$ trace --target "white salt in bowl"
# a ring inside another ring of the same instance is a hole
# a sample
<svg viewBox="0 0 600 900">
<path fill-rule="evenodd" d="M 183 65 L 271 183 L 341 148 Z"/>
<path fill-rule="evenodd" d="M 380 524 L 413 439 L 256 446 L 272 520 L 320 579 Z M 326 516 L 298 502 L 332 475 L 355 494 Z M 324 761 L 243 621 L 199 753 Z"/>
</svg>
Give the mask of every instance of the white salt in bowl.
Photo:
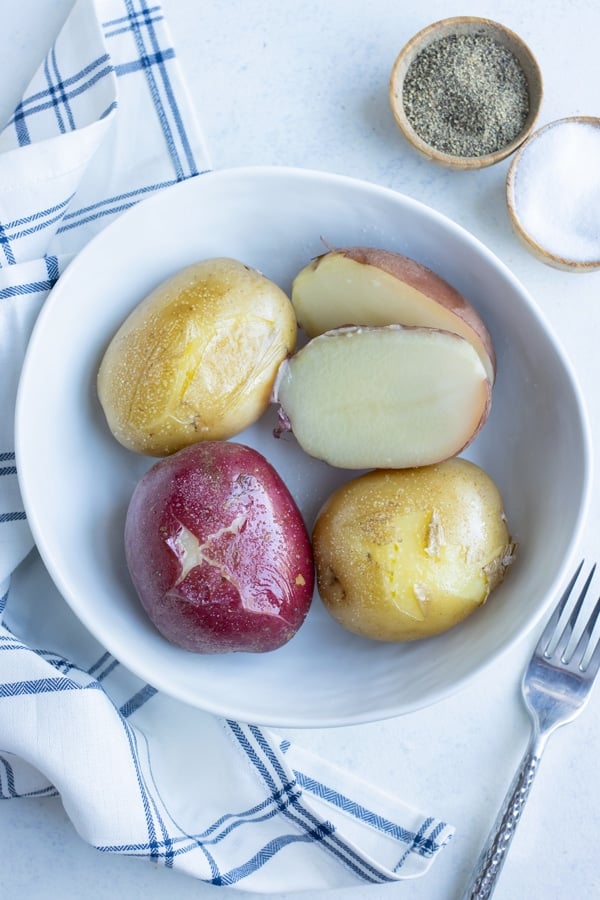
<svg viewBox="0 0 600 900">
<path fill-rule="evenodd" d="M 434 162 L 450 168 L 465 170 L 480 169 L 497 163 L 506 158 L 518 148 L 532 132 L 540 111 L 543 94 L 542 74 L 535 56 L 525 42 L 515 33 L 503 25 L 490 19 L 474 16 L 454 16 L 432 23 L 414 35 L 402 49 L 394 62 L 389 83 L 389 101 L 394 118 L 399 129 L 409 143 L 422 155 Z M 433 43 L 454 35 L 482 35 L 492 40 L 510 52 L 516 58 L 526 79 L 529 98 L 529 111 L 521 129 L 514 138 L 496 151 L 477 156 L 460 156 L 441 151 L 422 138 L 414 128 L 406 113 L 403 95 L 406 76 L 412 64 L 421 53 Z"/>
<path fill-rule="evenodd" d="M 553 121 L 537 131 L 526 141 L 513 160 L 507 176 L 506 196 L 509 215 L 515 232 L 531 252 L 544 263 L 562 270 L 583 273 L 600 269 L 600 118 L 577 116 Z"/>
</svg>

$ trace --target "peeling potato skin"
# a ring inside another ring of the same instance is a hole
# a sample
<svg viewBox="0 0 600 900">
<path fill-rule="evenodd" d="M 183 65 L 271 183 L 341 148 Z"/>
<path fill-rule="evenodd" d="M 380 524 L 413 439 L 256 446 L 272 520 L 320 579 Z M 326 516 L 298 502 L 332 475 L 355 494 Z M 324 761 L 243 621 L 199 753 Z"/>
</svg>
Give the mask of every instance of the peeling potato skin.
<svg viewBox="0 0 600 900">
<path fill-rule="evenodd" d="M 489 475 L 465 459 L 453 459 L 437 465 L 405 470 L 377 470 L 351 480 L 331 495 L 317 517 L 312 534 L 319 595 L 329 613 L 345 628 L 361 636 L 382 641 L 408 641 L 429 637 L 448 630 L 473 613 L 503 579 L 516 554 L 508 529 L 500 495 Z"/>
</svg>

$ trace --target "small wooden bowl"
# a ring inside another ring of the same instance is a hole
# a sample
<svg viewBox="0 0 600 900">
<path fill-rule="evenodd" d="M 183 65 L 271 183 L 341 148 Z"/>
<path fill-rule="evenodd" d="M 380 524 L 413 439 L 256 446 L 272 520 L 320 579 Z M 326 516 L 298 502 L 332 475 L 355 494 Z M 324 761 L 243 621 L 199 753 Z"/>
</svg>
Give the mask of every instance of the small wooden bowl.
<svg viewBox="0 0 600 900">
<path fill-rule="evenodd" d="M 532 131 L 541 106 L 543 92 L 541 71 L 535 58 L 521 38 L 504 26 L 486 18 L 467 16 L 459 16 L 441 20 L 428 26 L 416 34 L 404 47 L 396 59 L 391 74 L 389 85 L 389 99 L 393 114 L 399 129 L 414 148 L 430 160 L 446 166 L 458 169 L 476 169 L 493 165 L 510 155 L 522 144 Z M 430 44 L 453 34 L 485 34 L 513 53 L 520 64 L 527 81 L 529 96 L 529 112 L 522 130 L 512 142 L 492 153 L 474 157 L 452 155 L 442 152 L 428 144 L 415 132 L 406 115 L 403 102 L 403 85 L 408 69 L 418 54 Z"/>
<path fill-rule="evenodd" d="M 510 220 L 514 230 L 525 246 L 537 259 L 555 268 L 576 273 L 585 273 L 600 269 L 600 241 L 598 249 L 598 259 L 571 259 L 564 253 L 557 252 L 557 248 L 550 250 L 541 243 L 530 231 L 531 227 L 524 216 L 519 203 L 519 176 L 525 178 L 521 171 L 523 161 L 535 147 L 534 143 L 544 139 L 550 130 L 574 123 L 584 124 L 600 129 L 600 118 L 584 116 L 573 116 L 550 122 L 531 135 L 519 151 L 512 162 L 508 172 L 506 186 L 506 199 Z M 552 171 L 548 168 L 546 180 L 552 185 Z M 551 216 L 553 221 L 560 220 L 560 212 Z M 543 195 L 549 194 L 547 188 Z"/>
</svg>

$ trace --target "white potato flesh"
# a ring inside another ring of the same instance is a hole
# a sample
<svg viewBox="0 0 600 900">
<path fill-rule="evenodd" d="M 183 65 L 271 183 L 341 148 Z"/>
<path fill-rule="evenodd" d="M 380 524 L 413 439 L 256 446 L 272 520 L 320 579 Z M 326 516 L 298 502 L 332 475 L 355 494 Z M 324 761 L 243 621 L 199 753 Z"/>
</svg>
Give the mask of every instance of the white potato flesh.
<svg viewBox="0 0 600 900">
<path fill-rule="evenodd" d="M 489 380 L 493 384 L 495 376 L 495 354 L 488 330 L 474 307 L 444 279 L 415 260 L 395 252 L 373 248 L 353 247 L 328 252 L 314 260 L 300 271 L 293 282 L 291 297 L 299 325 L 310 338 L 339 327 L 351 325 L 374 326 L 398 324 L 438 328 L 459 334 L 472 344 L 480 356 Z"/>
<path fill-rule="evenodd" d="M 282 427 L 291 429 L 300 445 L 308 454 L 341 468 L 402 468 L 432 464 L 456 455 L 469 444 L 487 419 L 491 403 L 491 386 L 479 356 L 469 342 L 453 333 L 431 329 L 393 325 L 379 328 L 340 328 L 316 337 L 281 365 L 273 397 L 281 406 Z"/>
</svg>

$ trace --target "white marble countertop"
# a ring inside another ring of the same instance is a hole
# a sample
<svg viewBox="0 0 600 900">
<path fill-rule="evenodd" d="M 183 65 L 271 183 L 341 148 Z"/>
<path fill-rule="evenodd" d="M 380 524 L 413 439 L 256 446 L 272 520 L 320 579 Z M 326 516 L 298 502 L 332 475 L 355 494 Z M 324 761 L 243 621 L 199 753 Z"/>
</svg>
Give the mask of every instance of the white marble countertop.
<svg viewBox="0 0 600 900">
<path fill-rule="evenodd" d="M 508 161 L 481 172 L 459 173 L 439 168 L 418 157 L 402 139 L 393 122 L 387 99 L 387 84 L 393 60 L 407 39 L 426 24 L 449 15 L 476 14 L 500 21 L 522 36 L 537 56 L 544 76 L 545 94 L 539 125 L 572 114 L 598 115 L 600 7 L 594 0 L 555 0 L 525 4 L 518 0 L 479 0 L 465 8 L 447 0 L 423 0 L 415 4 L 377 0 L 355 4 L 344 0 L 278 0 L 163 0 L 180 59 L 203 124 L 215 168 L 253 164 L 280 164 L 320 169 L 367 179 L 401 191 L 441 211 L 477 236 L 513 270 L 550 321 L 573 362 L 588 402 L 594 437 L 600 428 L 596 335 L 600 333 L 600 272 L 575 276 L 546 267 L 527 253 L 511 232 L 503 193 Z M 458 828 L 456 836 L 426 876 L 414 882 L 346 890 L 346 900 L 409 897 L 413 900 L 457 900 L 528 739 L 529 722 L 520 699 L 519 683 L 532 643 L 524 640 L 487 669 L 467 689 L 431 708 L 379 724 L 295 734 L 296 739 L 414 804 L 432 808 Z M 595 841 L 600 835 L 600 780 L 597 767 L 600 742 L 600 696 L 580 718 L 552 739 L 496 893 L 497 900 L 523 900 L 534 897 L 591 899 L 600 896 L 600 862 Z M 54 898 L 153 898 L 250 897 L 247 892 L 211 887 L 132 858 L 108 858 L 80 841 L 58 800 L 16 800 L 0 803 L 0 832 L 3 860 L 0 879 L 1 897 Z M 72 0 L 20 0 L 3 19 L 0 111 L 3 122 L 72 5 Z M 591 509 L 580 552 L 589 559 L 599 554 L 600 486 L 594 485 Z"/>
</svg>

